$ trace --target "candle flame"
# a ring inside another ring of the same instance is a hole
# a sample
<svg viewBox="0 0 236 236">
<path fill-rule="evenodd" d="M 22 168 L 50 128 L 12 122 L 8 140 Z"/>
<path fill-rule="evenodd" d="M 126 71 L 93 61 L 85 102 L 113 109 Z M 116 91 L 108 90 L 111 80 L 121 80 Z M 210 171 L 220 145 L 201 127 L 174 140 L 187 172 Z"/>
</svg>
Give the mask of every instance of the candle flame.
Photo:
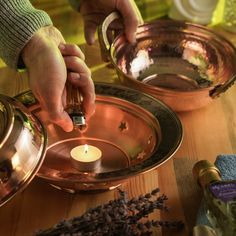
<svg viewBox="0 0 236 236">
<path fill-rule="evenodd" d="M 84 153 L 87 153 L 88 151 L 88 145 L 86 143 L 84 146 Z"/>
</svg>

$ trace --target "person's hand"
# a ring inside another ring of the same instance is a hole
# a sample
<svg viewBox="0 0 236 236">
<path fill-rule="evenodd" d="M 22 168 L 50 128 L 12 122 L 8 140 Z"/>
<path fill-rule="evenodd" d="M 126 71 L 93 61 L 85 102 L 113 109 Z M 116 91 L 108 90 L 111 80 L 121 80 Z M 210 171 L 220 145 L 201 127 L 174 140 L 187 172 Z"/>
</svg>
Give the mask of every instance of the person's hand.
<svg viewBox="0 0 236 236">
<path fill-rule="evenodd" d="M 69 116 L 65 110 L 66 104 L 66 89 L 65 85 L 67 80 L 80 89 L 80 91 L 83 97 L 83 108 L 85 112 L 86 118 L 93 114 L 95 107 L 95 98 L 94 85 L 91 78 L 91 73 L 84 61 L 84 56 L 81 50 L 75 45 L 66 44 L 60 32 L 54 26 L 47 26 L 37 31 L 21 52 L 22 58 L 29 72 L 30 84 L 32 91 L 38 100 L 42 108 L 46 113 L 50 121 L 60 126 L 66 131 L 71 131 L 73 128 L 73 124 Z"/>
<path fill-rule="evenodd" d="M 89 44 L 93 44 L 95 40 L 95 33 L 98 25 L 102 23 L 106 16 L 110 14 L 112 11 L 116 11 L 120 12 L 120 13 L 123 18 L 123 23 L 125 28 L 125 32 L 127 39 L 131 42 L 135 42 L 135 33 L 137 29 L 138 25 L 143 23 L 142 17 L 134 1 L 135 0 L 82 0 L 80 6 L 80 13 L 82 14 L 84 21 L 84 30 L 86 42 Z"/>
</svg>

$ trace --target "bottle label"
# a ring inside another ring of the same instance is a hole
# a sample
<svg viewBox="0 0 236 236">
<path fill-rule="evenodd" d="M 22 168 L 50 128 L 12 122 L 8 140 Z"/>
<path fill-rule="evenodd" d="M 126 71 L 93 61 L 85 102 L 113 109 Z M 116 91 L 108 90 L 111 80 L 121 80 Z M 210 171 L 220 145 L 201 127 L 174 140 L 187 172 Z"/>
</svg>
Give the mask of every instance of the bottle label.
<svg viewBox="0 0 236 236">
<path fill-rule="evenodd" d="M 217 182 L 219 183 L 215 183 L 211 184 L 209 188 L 212 193 L 213 193 L 215 197 L 225 202 L 230 201 L 236 198 L 236 182 Z"/>
</svg>

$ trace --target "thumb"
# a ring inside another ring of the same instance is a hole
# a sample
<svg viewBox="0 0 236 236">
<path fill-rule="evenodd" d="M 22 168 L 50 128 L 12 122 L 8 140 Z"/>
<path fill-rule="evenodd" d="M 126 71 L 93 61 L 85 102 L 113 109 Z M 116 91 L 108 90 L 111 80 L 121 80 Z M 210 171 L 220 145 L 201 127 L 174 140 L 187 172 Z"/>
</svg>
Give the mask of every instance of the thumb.
<svg viewBox="0 0 236 236">
<path fill-rule="evenodd" d="M 73 130 L 73 124 L 71 119 L 68 114 L 64 109 L 61 103 L 58 107 L 55 103 L 53 104 L 52 105 L 49 101 L 44 107 L 42 104 L 42 109 L 45 110 L 46 114 L 47 114 L 48 118 L 52 123 L 57 125 L 63 129 L 64 131 L 69 132 Z"/>
<path fill-rule="evenodd" d="M 123 18 L 125 29 L 125 33 L 128 40 L 129 41 L 132 43 L 136 41 L 136 32 L 139 24 L 143 24 L 143 20 L 141 15 L 134 1 L 118 1 L 117 5 L 117 9 L 121 14 Z"/>
<path fill-rule="evenodd" d="M 91 22 L 87 20 L 88 21 L 85 21 L 84 25 L 84 29 L 86 42 L 90 45 L 94 44 L 95 40 L 95 35 L 97 27 L 97 25 L 92 22 Z"/>
</svg>

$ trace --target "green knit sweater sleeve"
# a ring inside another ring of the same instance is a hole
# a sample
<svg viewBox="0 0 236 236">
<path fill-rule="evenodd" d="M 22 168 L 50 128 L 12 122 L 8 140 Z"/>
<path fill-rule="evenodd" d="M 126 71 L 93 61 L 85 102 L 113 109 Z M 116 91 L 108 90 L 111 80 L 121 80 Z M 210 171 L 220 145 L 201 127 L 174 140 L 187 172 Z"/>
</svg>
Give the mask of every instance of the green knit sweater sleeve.
<svg viewBox="0 0 236 236">
<path fill-rule="evenodd" d="M 28 0 L 0 0 L 0 56 L 9 67 L 16 69 L 18 64 L 21 51 L 37 30 L 45 26 L 52 25 L 52 22 L 50 18 L 44 11 L 35 9 Z"/>
</svg>

